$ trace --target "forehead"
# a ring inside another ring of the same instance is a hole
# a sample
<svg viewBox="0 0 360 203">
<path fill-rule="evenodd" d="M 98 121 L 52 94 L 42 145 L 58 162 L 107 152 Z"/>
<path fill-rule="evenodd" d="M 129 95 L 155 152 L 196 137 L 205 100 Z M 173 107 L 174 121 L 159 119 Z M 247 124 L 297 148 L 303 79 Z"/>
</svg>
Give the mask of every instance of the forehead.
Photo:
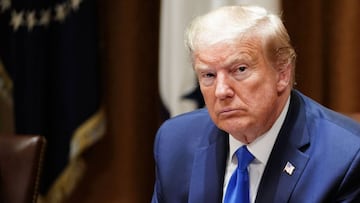
<svg viewBox="0 0 360 203">
<path fill-rule="evenodd" d="M 205 64 L 217 64 L 221 63 L 223 65 L 231 64 L 231 63 L 244 60 L 249 61 L 256 61 L 259 57 L 263 57 L 263 49 L 262 44 L 260 39 L 255 37 L 247 38 L 243 37 L 243 38 L 229 42 L 222 42 L 211 45 L 204 45 L 198 48 L 194 53 L 194 63 L 196 69 L 196 65 Z"/>
</svg>

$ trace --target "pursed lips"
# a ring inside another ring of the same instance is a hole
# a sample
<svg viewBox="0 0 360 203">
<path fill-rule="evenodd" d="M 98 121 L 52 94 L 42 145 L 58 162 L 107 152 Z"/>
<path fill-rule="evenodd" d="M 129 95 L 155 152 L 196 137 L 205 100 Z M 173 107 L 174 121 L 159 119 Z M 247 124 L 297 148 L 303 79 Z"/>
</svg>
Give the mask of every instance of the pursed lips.
<svg viewBox="0 0 360 203">
<path fill-rule="evenodd" d="M 237 113 L 241 111 L 245 111 L 239 108 L 224 108 L 222 109 L 219 111 L 218 111 L 217 115 L 220 116 L 231 116 L 233 114 Z"/>
</svg>

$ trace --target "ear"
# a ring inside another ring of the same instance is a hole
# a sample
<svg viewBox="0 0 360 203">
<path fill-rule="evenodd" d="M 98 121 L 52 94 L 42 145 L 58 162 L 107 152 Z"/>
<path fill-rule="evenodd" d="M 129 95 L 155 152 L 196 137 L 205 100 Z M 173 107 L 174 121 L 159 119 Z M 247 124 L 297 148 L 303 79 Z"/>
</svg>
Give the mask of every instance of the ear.
<svg viewBox="0 0 360 203">
<path fill-rule="evenodd" d="M 278 70 L 278 77 L 277 88 L 278 92 L 282 92 L 286 89 L 291 85 L 292 75 L 292 66 L 289 62 L 288 64 L 281 65 L 279 69 Z"/>
</svg>

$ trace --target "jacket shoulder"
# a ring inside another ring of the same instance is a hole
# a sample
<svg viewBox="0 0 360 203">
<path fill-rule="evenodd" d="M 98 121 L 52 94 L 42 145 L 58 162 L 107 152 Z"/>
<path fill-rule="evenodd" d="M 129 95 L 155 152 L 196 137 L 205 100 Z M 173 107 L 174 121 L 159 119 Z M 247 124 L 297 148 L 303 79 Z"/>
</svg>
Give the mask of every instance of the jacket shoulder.
<svg viewBox="0 0 360 203">
<path fill-rule="evenodd" d="M 318 123 L 318 127 L 324 130 L 330 128 L 334 130 L 338 130 L 345 134 L 350 134 L 360 139 L 360 123 L 347 116 L 328 108 L 305 96 L 299 93 L 298 93 L 300 97 L 303 101 L 305 105 L 305 113 L 309 123 L 313 125 Z"/>
</svg>

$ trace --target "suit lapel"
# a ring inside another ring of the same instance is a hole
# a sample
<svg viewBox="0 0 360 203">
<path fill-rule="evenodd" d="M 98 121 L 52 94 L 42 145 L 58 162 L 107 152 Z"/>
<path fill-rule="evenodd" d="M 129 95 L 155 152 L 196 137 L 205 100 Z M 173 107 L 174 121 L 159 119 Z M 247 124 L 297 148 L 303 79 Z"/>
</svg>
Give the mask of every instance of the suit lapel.
<svg viewBox="0 0 360 203">
<path fill-rule="evenodd" d="M 270 156 L 258 189 L 256 200 L 257 203 L 267 202 L 265 203 L 278 202 L 288 202 L 291 194 L 303 171 L 307 163 L 309 158 L 307 154 L 303 153 L 308 147 L 310 143 L 309 136 L 306 125 L 305 111 L 304 113 L 301 107 L 302 103 L 299 95 L 295 92 L 293 92 L 291 98 L 289 110 L 276 142 L 275 143 L 272 152 Z"/>
<path fill-rule="evenodd" d="M 189 195 L 189 203 L 204 203 L 221 202 L 222 196 L 223 185 L 224 175 L 225 170 L 228 145 L 228 136 L 223 132 L 219 130 L 214 128 L 215 130 L 211 133 L 210 137 L 206 136 L 206 140 L 203 141 L 203 146 L 199 148 L 195 155 L 193 165 L 190 184 Z"/>
<path fill-rule="evenodd" d="M 288 202 L 289 199 L 291 194 L 303 171 L 308 161 L 308 157 L 297 150 L 289 150 L 289 154 L 288 155 L 281 163 L 279 184 L 278 185 L 275 198 L 274 197 L 274 202 Z M 292 173 L 286 170 L 292 170 L 291 167 L 293 167 L 294 168 Z M 284 160 L 288 160 L 288 161 L 283 162 Z"/>
<path fill-rule="evenodd" d="M 308 161 L 309 157 L 296 149 L 290 149 L 288 148 L 282 152 L 286 154 L 281 156 L 281 158 L 275 158 L 269 161 L 270 164 L 266 168 L 258 190 L 256 201 L 258 203 L 266 202 L 267 203 L 288 202 L 291 194 L 303 171 Z M 277 153 L 271 154 L 275 156 L 281 155 Z"/>
</svg>

